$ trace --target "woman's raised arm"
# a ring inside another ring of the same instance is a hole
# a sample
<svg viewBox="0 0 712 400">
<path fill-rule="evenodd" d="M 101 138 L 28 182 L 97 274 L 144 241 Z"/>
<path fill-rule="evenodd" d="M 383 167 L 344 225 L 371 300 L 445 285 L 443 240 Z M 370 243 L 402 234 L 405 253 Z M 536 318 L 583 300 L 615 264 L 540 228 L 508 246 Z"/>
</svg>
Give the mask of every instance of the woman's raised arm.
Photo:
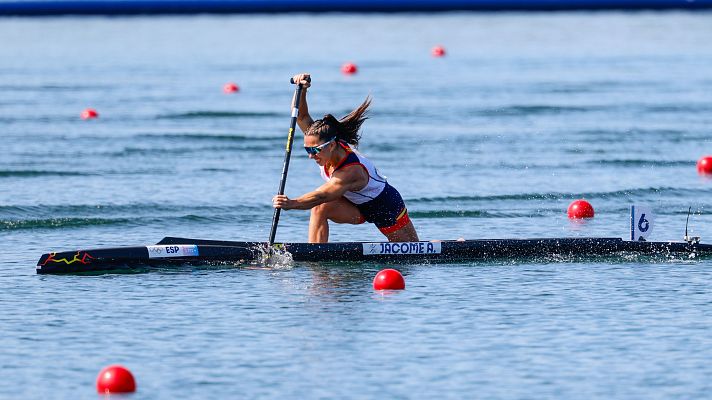
<svg viewBox="0 0 712 400">
<path fill-rule="evenodd" d="M 302 85 L 303 89 L 301 93 L 300 105 L 297 117 L 297 123 L 302 131 L 306 133 L 313 122 L 313 120 L 309 114 L 307 100 L 307 90 L 311 85 L 311 81 L 310 74 L 305 73 L 295 75 L 292 79 L 294 83 L 295 82 Z M 296 99 L 297 98 L 293 98 L 292 107 Z"/>
</svg>

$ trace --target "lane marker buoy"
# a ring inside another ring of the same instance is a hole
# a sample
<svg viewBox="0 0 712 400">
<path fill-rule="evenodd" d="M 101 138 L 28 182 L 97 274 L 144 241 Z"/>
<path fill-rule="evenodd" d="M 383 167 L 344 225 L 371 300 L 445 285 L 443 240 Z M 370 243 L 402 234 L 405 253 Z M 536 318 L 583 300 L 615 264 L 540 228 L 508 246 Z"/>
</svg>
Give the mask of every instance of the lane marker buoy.
<svg viewBox="0 0 712 400">
<path fill-rule="evenodd" d="M 223 87 L 223 92 L 226 93 L 235 93 L 239 91 L 239 87 L 237 84 L 230 82 L 228 83 L 226 83 Z"/>
<path fill-rule="evenodd" d="M 82 111 L 80 115 L 83 120 L 87 120 L 96 118 L 98 117 L 98 113 L 95 109 L 91 108 L 86 108 L 86 109 Z"/>
<path fill-rule="evenodd" d="M 704 156 L 698 160 L 697 165 L 697 170 L 699 174 L 704 175 L 712 175 L 712 156 Z"/>
<path fill-rule="evenodd" d="M 593 218 L 595 214 L 593 206 L 587 201 L 582 199 L 572 201 L 567 210 L 568 217 L 571 219 L 580 219 Z"/>
<path fill-rule="evenodd" d="M 432 48 L 431 53 L 433 57 L 441 57 L 445 56 L 446 53 L 444 47 L 438 45 Z"/>
<path fill-rule="evenodd" d="M 135 380 L 131 372 L 126 368 L 119 364 L 108 366 L 102 369 L 97 377 L 96 384 L 97 392 L 101 394 L 122 393 L 131 393 L 136 391 L 136 385 Z"/>
<path fill-rule="evenodd" d="M 342 73 L 349 75 L 355 74 L 358 70 L 357 66 L 353 63 L 348 62 L 350 63 L 344 63 L 341 68 Z"/>
<path fill-rule="evenodd" d="M 376 290 L 405 290 L 405 282 L 404 278 L 400 272 L 394 269 L 384 269 L 377 273 L 373 281 L 373 288 Z"/>
</svg>

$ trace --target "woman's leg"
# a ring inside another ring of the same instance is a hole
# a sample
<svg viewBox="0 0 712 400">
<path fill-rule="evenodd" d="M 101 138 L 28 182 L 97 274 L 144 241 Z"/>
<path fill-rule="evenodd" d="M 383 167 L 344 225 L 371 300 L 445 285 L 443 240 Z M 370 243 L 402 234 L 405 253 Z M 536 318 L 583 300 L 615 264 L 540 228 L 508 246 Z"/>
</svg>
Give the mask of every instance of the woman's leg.
<svg viewBox="0 0 712 400">
<path fill-rule="evenodd" d="M 411 221 L 409 221 L 404 227 L 392 233 L 384 234 L 390 242 L 406 242 L 419 241 L 417 233 Z"/>
<path fill-rule="evenodd" d="M 328 242 L 329 232 L 328 220 L 338 223 L 359 224 L 364 222 L 362 215 L 356 206 L 344 198 L 341 198 L 330 202 L 322 204 L 311 209 L 311 213 L 309 227 L 309 243 L 324 243 Z"/>
</svg>

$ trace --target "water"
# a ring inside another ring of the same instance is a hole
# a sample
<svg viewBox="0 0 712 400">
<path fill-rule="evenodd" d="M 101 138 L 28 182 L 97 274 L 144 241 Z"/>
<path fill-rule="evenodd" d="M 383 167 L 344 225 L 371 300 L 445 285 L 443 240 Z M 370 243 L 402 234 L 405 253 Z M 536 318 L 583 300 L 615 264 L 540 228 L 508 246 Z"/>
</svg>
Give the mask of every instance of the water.
<svg viewBox="0 0 712 400">
<path fill-rule="evenodd" d="M 0 19 L 0 50 L 0 231 L 3 247 L 0 278 L 0 398 L 92 398 L 95 375 L 105 365 L 122 362 L 136 374 L 139 390 L 132 398 L 504 398 L 706 398 L 711 390 L 711 260 L 623 259 L 398 266 L 407 278 L 407 291 L 382 295 L 371 291 L 371 279 L 383 264 L 301 264 L 267 271 L 235 266 L 166 269 L 133 275 L 37 276 L 33 265 L 48 250 L 150 244 L 167 235 L 217 239 L 267 240 L 271 219 L 270 200 L 278 185 L 292 93 L 289 76 L 302 70 L 314 74 L 309 104 L 313 115 L 346 113 L 370 94 L 374 97 L 372 117 L 364 126 L 362 150 L 403 194 L 421 239 L 588 236 L 626 237 L 630 204 L 649 204 L 657 214 L 652 240 L 681 239 L 688 207 L 693 207 L 690 232 L 712 241 L 711 181 L 695 174 L 695 160 L 710 151 L 712 116 L 712 13 L 603 13 L 479 14 L 459 13 L 433 15 L 319 15 Z M 296 147 L 286 192 L 296 196 L 321 184 L 315 165 Z M 283 212 L 277 237 L 279 241 L 305 241 L 307 212 Z M 382 236 L 371 226 L 332 226 L 332 240 L 379 240 Z M 565 207 L 580 196 L 592 201 L 598 216 L 584 224 L 567 221 Z M 361 71 L 351 78 L 340 74 L 339 65 L 356 61 Z M 79 112 L 93 106 L 101 113 L 97 121 L 80 121 Z M 443 43 L 449 53 L 442 60 L 429 57 L 429 49 Z M 237 95 L 223 95 L 220 87 L 231 80 L 242 87 Z"/>
</svg>

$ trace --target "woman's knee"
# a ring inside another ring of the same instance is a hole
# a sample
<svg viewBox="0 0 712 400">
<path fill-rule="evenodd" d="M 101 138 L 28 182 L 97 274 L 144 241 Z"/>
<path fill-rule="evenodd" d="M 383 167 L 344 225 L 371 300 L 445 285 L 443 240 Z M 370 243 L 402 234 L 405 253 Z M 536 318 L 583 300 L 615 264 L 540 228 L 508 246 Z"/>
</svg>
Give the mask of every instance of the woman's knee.
<svg viewBox="0 0 712 400">
<path fill-rule="evenodd" d="M 329 218 L 331 209 L 333 207 L 330 207 L 330 203 L 323 203 L 312 208 L 311 211 L 312 216 L 314 216 L 320 218 L 325 219 Z"/>
<path fill-rule="evenodd" d="M 359 224 L 365 221 L 361 214 L 356 207 L 348 203 L 336 200 L 316 206 L 311 209 L 312 218 L 319 220 L 328 220 L 337 223 Z"/>
</svg>

